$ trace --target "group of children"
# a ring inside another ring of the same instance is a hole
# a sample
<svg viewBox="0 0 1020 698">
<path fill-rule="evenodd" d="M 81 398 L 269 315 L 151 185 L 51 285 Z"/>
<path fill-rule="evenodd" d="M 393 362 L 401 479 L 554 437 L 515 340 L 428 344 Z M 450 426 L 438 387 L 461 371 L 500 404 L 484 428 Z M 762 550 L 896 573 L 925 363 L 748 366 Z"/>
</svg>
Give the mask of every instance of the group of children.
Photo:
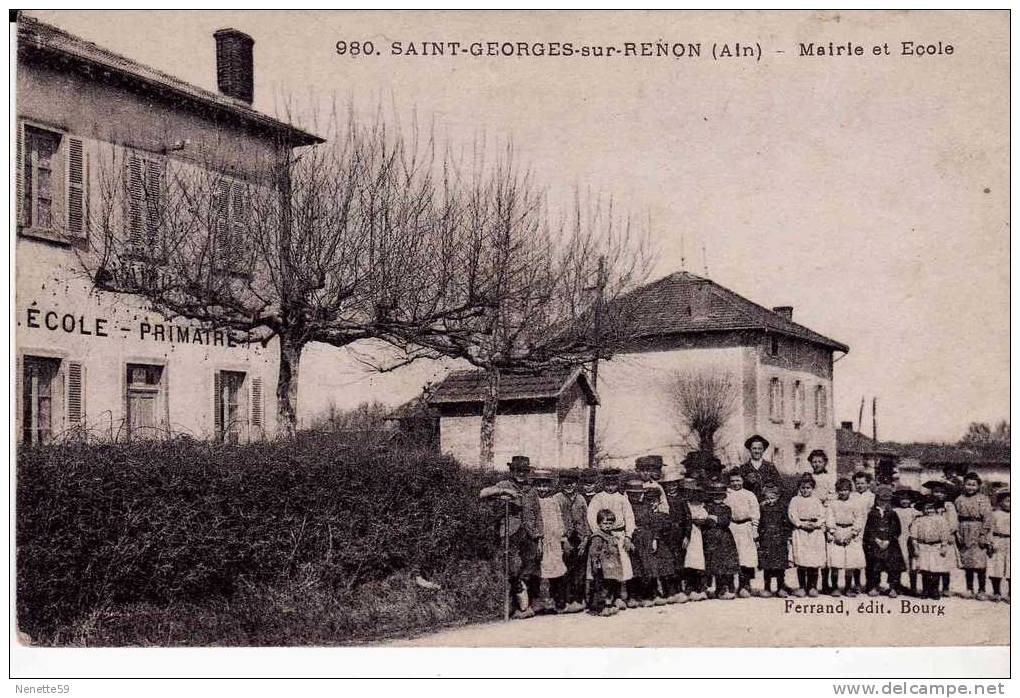
<svg viewBox="0 0 1020 698">
<path fill-rule="evenodd" d="M 936 598 L 949 591 L 949 570 L 959 566 L 966 572 L 967 597 L 1008 601 L 1009 567 L 1009 490 L 998 490 L 992 498 L 980 492 L 981 480 L 974 472 L 964 477 L 958 497 L 953 482 L 932 481 L 924 484 L 931 494 L 873 484 L 869 473 L 861 471 L 849 479 L 830 476 L 826 454 L 819 450 L 809 456 L 812 472 L 798 476 L 795 493 L 778 477 L 755 477 L 763 471 L 754 470 L 745 478 L 749 464 L 724 472 L 718 460 L 705 453 L 681 466 L 666 466 L 658 455 L 638 458 L 634 472 L 609 469 L 553 472 L 532 469 L 524 456 L 510 462 L 511 478 L 482 491 L 482 497 L 496 497 L 506 503 L 500 526 L 505 546 L 515 618 L 545 612 L 580 612 L 610 615 L 627 608 L 719 598 L 786 596 L 910 594 Z M 787 586 L 786 571 L 796 567 L 797 586 Z M 759 569 L 764 574 L 760 590 L 751 588 Z M 991 578 L 992 596 L 986 595 L 987 578 Z"/>
</svg>

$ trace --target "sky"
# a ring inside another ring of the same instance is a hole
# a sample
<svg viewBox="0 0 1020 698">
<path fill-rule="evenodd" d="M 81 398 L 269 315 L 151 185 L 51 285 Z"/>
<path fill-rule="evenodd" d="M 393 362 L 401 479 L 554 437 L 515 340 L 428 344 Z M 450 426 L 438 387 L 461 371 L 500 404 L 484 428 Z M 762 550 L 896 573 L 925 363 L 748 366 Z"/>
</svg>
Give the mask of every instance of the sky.
<svg viewBox="0 0 1020 698">
<path fill-rule="evenodd" d="M 310 106 L 337 98 L 367 109 L 384 102 L 397 112 L 431 120 L 451 142 L 510 138 L 553 197 L 569 197 L 574 186 L 608 195 L 642 219 L 650 219 L 656 257 L 650 279 L 687 268 L 766 306 L 793 305 L 795 320 L 851 347 L 835 364 L 835 416 L 856 422 L 861 399 L 878 397 L 879 437 L 892 440 L 957 440 L 971 421 L 996 421 L 1009 416 L 1008 13 L 944 13 L 680 12 L 676 13 L 266 12 L 217 11 L 117 12 L 36 11 L 33 16 L 200 86 L 216 90 L 213 31 L 231 25 L 255 38 L 255 108 L 274 115 L 289 101 L 298 124 L 313 127 Z M 658 40 L 702 44 L 701 58 L 394 56 L 389 50 L 393 41 L 565 42 L 614 45 Z M 314 355 L 316 382 L 352 401 L 376 377 L 330 369 L 334 354 Z M 864 56 L 799 56 L 799 43 L 830 43 L 861 45 Z M 898 56 L 903 40 L 954 46 L 952 55 Z M 761 46 L 761 58 L 712 59 L 712 44 Z M 338 56 L 336 42 L 372 41 L 379 56 Z M 871 48 L 888 43 L 890 55 L 874 56 Z"/>
</svg>

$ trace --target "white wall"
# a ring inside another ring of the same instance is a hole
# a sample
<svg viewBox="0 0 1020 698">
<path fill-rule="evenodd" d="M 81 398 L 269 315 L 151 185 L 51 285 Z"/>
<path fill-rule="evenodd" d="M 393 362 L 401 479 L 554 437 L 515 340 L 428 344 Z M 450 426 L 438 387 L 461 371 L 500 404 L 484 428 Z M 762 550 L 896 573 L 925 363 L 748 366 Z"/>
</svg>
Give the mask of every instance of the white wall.
<svg viewBox="0 0 1020 698">
<path fill-rule="evenodd" d="M 530 457 L 532 466 L 542 468 L 559 468 L 559 450 L 557 438 L 557 418 L 554 412 L 516 415 L 506 414 L 497 417 L 494 439 L 494 467 L 498 470 L 506 470 L 508 461 L 515 455 L 526 455 Z M 467 467 L 477 468 L 480 460 L 480 438 L 481 416 L 453 416 L 440 419 L 441 449 Z"/>
</svg>

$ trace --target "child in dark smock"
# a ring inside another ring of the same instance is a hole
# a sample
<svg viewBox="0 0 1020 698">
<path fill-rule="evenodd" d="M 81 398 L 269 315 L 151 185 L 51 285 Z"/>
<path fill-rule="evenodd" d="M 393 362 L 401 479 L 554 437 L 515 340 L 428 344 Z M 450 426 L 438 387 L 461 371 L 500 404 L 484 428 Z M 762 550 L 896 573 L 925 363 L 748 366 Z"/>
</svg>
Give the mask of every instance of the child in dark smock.
<svg viewBox="0 0 1020 698">
<path fill-rule="evenodd" d="M 620 611 L 614 604 L 619 595 L 624 573 L 621 557 L 621 550 L 614 530 L 617 525 L 615 513 L 608 509 L 601 509 L 596 514 L 597 528 L 592 533 L 588 544 L 587 575 L 589 586 L 588 613 L 606 616 L 612 615 Z"/>
<path fill-rule="evenodd" d="M 712 481 L 706 489 L 710 500 L 705 503 L 707 517 L 701 525 L 705 555 L 705 572 L 715 580 L 715 593 L 717 598 L 728 600 L 735 598 L 734 587 L 734 579 L 740 570 L 737 549 L 730 526 L 732 516 L 730 508 L 724 503 L 728 487 L 720 481 Z"/>
<path fill-rule="evenodd" d="M 760 506 L 760 519 L 758 529 L 758 563 L 764 577 L 764 588 L 760 596 L 769 597 L 774 593 L 782 598 L 790 595 L 785 583 L 785 572 L 789 565 L 789 542 L 793 527 L 788 517 L 786 505 L 781 502 L 779 488 L 776 483 L 766 483 L 762 490 L 763 500 Z M 775 593 L 771 590 L 775 581 Z"/>
</svg>

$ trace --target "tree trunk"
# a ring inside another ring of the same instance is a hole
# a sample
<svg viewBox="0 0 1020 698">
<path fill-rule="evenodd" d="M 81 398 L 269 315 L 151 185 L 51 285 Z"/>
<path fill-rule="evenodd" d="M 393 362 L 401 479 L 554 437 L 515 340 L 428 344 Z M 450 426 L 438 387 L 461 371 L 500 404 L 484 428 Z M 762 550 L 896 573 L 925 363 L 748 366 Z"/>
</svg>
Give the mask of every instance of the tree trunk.
<svg viewBox="0 0 1020 698">
<path fill-rule="evenodd" d="M 294 340 L 286 335 L 280 335 L 280 365 L 276 393 L 278 411 L 278 434 L 287 437 L 293 437 L 297 428 L 296 408 L 300 359 L 303 346 L 300 342 Z"/>
<path fill-rule="evenodd" d="M 486 370 L 486 391 L 483 402 L 480 436 L 480 469 L 489 470 L 493 469 L 494 453 L 494 441 L 499 393 L 500 373 L 498 368 L 493 367 Z"/>
<path fill-rule="evenodd" d="M 699 449 L 703 452 L 714 456 L 715 445 L 714 440 L 715 432 L 708 432 L 699 435 Z"/>
</svg>

